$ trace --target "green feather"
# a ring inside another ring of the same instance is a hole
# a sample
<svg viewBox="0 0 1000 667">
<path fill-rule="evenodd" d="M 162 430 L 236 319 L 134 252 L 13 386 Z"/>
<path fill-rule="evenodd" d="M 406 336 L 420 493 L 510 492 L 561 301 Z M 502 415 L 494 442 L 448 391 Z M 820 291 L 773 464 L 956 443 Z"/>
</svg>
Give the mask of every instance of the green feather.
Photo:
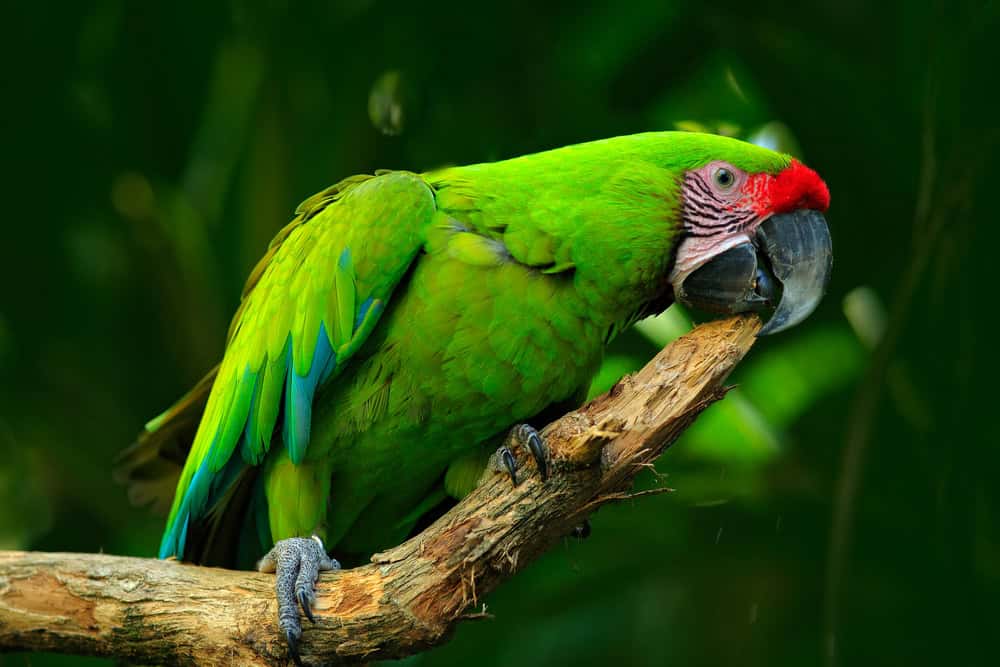
<svg viewBox="0 0 1000 667">
<path fill-rule="evenodd" d="M 580 393 L 599 365 L 609 332 L 619 331 L 663 294 L 679 230 L 680 187 L 685 171 L 721 159 L 749 172 L 775 174 L 790 165 L 790 157 L 719 136 L 665 132 L 613 138 L 493 163 L 447 168 L 421 175 L 398 172 L 348 178 L 305 201 L 251 274 L 175 496 L 160 554 L 180 556 L 188 529 L 196 530 L 210 496 L 224 500 L 248 495 L 227 492 L 224 470 L 240 444 L 242 462 L 260 467 L 243 545 L 324 531 L 328 546 L 363 554 L 403 538 L 424 509 L 440 499 L 442 478 L 450 492 L 467 491 L 482 462 L 474 454 L 510 427 Z M 169 428 L 176 410 L 150 422 L 150 429 Z"/>
<path fill-rule="evenodd" d="M 377 177 L 352 177 L 302 204 L 299 218 L 280 233 L 249 279 L 243 300 L 231 327 L 225 356 L 209 396 L 209 401 L 178 484 L 160 554 L 179 556 L 191 516 L 180 515 L 190 484 L 204 462 L 209 474 L 223 469 L 241 440 L 242 459 L 258 465 L 270 449 L 273 430 L 279 418 L 284 418 L 284 434 L 295 461 L 301 461 L 308 446 L 313 395 L 326 367 L 345 362 L 371 332 L 383 309 L 370 307 L 357 333 L 354 329 L 358 296 L 350 244 L 378 249 L 383 254 L 366 258 L 363 268 L 380 271 L 380 276 L 368 281 L 362 298 L 379 304 L 386 300 L 420 248 L 421 230 L 431 223 L 434 204 L 431 190 L 420 178 L 400 171 Z M 316 365 L 317 340 L 325 312 L 336 314 L 326 332 L 337 359 Z M 381 242 L 373 242 L 373 229 L 386 236 Z"/>
<path fill-rule="evenodd" d="M 351 258 L 350 248 L 345 248 L 337 262 L 334 269 L 334 284 L 336 293 L 335 310 L 331 315 L 334 325 L 334 333 L 330 342 L 332 347 L 336 350 L 352 339 L 354 332 L 355 306 L 355 289 L 353 264 Z"/>
</svg>

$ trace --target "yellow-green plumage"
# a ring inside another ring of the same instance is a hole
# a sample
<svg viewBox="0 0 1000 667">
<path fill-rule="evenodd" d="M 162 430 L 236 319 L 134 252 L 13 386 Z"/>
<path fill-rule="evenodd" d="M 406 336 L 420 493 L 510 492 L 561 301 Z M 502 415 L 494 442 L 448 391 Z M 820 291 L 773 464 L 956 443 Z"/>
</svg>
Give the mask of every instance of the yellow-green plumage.
<svg viewBox="0 0 1000 667">
<path fill-rule="evenodd" d="M 422 175 L 398 172 L 348 179 L 306 201 L 251 275 L 178 485 L 160 555 L 221 562 L 260 554 L 275 540 L 318 532 L 336 552 L 367 553 L 405 537 L 421 513 L 445 494 L 463 494 L 477 477 L 481 451 L 512 425 L 579 395 L 597 369 L 605 342 L 640 315 L 663 305 L 678 229 L 678 191 L 684 170 L 721 158 L 749 171 L 775 173 L 788 165 L 788 157 L 732 140 L 697 134 L 653 133 L 584 144 L 498 163 L 446 169 Z M 209 384 L 150 427 L 149 440 L 196 415 Z"/>
</svg>

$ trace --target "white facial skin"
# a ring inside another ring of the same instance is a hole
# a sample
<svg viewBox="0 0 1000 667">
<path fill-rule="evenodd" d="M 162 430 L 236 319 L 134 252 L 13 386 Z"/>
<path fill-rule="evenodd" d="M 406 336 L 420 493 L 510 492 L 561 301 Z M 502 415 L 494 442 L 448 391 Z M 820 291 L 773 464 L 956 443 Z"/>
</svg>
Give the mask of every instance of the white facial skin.
<svg viewBox="0 0 1000 667">
<path fill-rule="evenodd" d="M 766 216 L 759 214 L 754 206 L 755 184 L 745 172 L 724 161 L 715 161 L 687 173 L 682 186 L 684 237 L 677 251 L 673 268 L 669 279 L 676 295 L 687 276 L 716 256 L 734 247 L 751 240 L 759 225 Z"/>
</svg>

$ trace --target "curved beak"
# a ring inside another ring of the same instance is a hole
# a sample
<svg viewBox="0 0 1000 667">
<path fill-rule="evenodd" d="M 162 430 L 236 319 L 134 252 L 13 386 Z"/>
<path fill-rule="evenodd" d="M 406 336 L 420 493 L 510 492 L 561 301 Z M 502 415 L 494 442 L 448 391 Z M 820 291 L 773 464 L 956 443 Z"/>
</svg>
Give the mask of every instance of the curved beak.
<svg viewBox="0 0 1000 667">
<path fill-rule="evenodd" d="M 830 277 L 832 262 L 832 244 L 825 218 L 815 210 L 802 209 L 786 214 L 774 215 L 761 223 L 753 239 L 726 250 L 689 274 L 683 281 L 677 293 L 678 300 L 687 305 L 710 312 L 733 313 L 752 311 L 773 313 L 758 335 L 767 335 L 795 326 L 813 312 L 823 296 Z"/>
</svg>

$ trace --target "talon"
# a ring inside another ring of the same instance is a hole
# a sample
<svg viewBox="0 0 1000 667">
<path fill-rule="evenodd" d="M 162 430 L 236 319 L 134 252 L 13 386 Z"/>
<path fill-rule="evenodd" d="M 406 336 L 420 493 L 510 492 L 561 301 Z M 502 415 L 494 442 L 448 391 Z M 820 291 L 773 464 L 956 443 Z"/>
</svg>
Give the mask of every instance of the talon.
<svg viewBox="0 0 1000 667">
<path fill-rule="evenodd" d="M 588 519 L 584 519 L 582 523 L 574 527 L 570 534 L 571 537 L 578 539 L 585 539 L 589 537 L 591 533 L 591 526 Z"/>
<path fill-rule="evenodd" d="M 516 487 L 518 483 L 516 472 L 516 463 L 512 453 L 507 447 L 502 447 L 500 453 L 500 458 L 509 475 L 513 486 Z"/>
<path fill-rule="evenodd" d="M 311 606 L 312 602 L 307 592 L 305 591 L 299 591 L 298 596 L 298 600 L 301 608 L 306 617 L 313 623 L 316 622 Z"/>
<path fill-rule="evenodd" d="M 542 480 L 546 481 L 548 477 L 548 468 L 545 447 L 539 433 L 532 427 L 525 425 L 523 430 L 527 432 L 527 445 L 532 454 L 538 468 Z"/>
<path fill-rule="evenodd" d="M 517 475 L 517 463 L 513 451 L 516 446 L 523 447 L 529 451 L 536 464 L 543 482 L 547 480 L 549 472 L 547 449 L 543 439 L 536 429 L 527 424 L 518 424 L 508 432 L 505 442 L 494 454 L 491 458 L 491 467 L 498 472 L 506 471 L 509 475 L 513 486 L 518 486 L 519 482 Z"/>
<path fill-rule="evenodd" d="M 299 651 L 299 639 L 294 632 L 293 629 L 288 629 L 285 633 L 289 654 L 295 664 L 300 667 L 304 667 Z"/>
<path fill-rule="evenodd" d="M 311 538 L 292 538 L 278 541 L 271 550 L 258 564 L 258 570 L 266 572 L 275 572 L 275 589 L 278 602 L 278 614 L 279 626 L 286 638 L 290 658 L 299 666 L 303 665 L 300 653 L 300 643 L 302 632 L 299 611 L 312 622 L 316 622 L 312 608 L 315 601 L 315 587 L 320 571 L 339 569 L 339 563 L 327 555 L 321 540 L 316 535 Z"/>
<path fill-rule="evenodd" d="M 517 442 L 528 449 L 537 466 L 540 476 L 543 482 L 548 479 L 548 464 L 547 449 L 541 436 L 537 430 L 528 424 L 520 424 L 513 429 L 510 437 L 511 441 Z"/>
</svg>

